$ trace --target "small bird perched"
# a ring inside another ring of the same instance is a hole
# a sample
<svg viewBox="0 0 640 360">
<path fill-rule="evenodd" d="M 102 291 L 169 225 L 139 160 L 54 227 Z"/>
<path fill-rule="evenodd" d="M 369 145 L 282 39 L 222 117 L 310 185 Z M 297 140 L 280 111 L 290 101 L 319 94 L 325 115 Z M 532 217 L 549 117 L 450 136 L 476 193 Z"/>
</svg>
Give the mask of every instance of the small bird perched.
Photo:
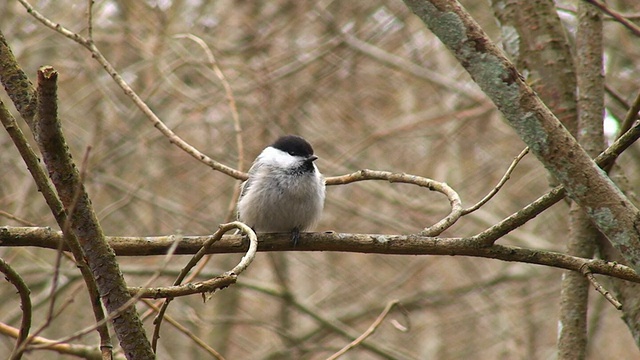
<svg viewBox="0 0 640 360">
<path fill-rule="evenodd" d="M 320 217 L 323 209 L 325 197 L 325 180 L 314 163 L 318 158 L 309 143 L 303 137 L 292 135 L 288 135 L 279 138 L 276 142 L 264 149 L 254 162 L 249 171 L 249 177 L 242 185 L 240 197 L 238 203 L 238 219 L 260 233 L 273 232 L 291 232 L 294 247 L 297 243 L 300 232 L 310 230 L 316 224 Z"/>
</svg>

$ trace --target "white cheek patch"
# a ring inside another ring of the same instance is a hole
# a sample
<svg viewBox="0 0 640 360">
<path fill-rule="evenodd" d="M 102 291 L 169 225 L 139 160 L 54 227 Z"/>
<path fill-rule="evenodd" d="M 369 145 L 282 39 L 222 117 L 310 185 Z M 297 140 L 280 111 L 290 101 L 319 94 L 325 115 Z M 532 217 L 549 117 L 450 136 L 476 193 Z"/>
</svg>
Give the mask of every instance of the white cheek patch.
<svg viewBox="0 0 640 360">
<path fill-rule="evenodd" d="M 299 160 L 293 156 L 283 151 L 276 149 L 272 147 L 266 147 L 263 151 L 259 156 L 259 161 L 270 165 L 275 165 L 282 168 L 289 168 L 294 167 L 298 165 Z"/>
</svg>

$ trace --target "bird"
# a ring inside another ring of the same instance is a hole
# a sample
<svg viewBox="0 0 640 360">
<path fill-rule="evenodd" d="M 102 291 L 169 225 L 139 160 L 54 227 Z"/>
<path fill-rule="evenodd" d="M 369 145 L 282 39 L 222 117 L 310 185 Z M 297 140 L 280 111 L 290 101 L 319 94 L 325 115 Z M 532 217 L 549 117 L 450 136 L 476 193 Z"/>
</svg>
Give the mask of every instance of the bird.
<svg viewBox="0 0 640 360">
<path fill-rule="evenodd" d="M 237 206 L 238 220 L 246 224 L 258 233 L 283 232 L 291 232 L 293 246 L 297 245 L 300 232 L 311 230 L 318 222 L 323 211 L 326 192 L 325 179 L 314 163 L 318 158 L 314 153 L 312 146 L 303 137 L 295 135 L 286 135 L 279 138 L 272 144 L 268 146 L 257 156 L 248 173 L 248 179 L 242 183 L 241 190 Z"/>
</svg>

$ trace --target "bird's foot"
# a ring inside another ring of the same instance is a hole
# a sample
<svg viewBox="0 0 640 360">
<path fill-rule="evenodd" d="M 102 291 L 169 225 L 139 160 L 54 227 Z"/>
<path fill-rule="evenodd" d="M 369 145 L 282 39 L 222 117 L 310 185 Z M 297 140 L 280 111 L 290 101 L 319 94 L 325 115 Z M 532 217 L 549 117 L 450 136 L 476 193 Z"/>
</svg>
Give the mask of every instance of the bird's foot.
<svg viewBox="0 0 640 360">
<path fill-rule="evenodd" d="M 296 247 L 297 244 L 300 236 L 300 232 L 298 228 L 297 227 L 292 230 L 292 236 L 291 238 L 293 247 Z"/>
</svg>

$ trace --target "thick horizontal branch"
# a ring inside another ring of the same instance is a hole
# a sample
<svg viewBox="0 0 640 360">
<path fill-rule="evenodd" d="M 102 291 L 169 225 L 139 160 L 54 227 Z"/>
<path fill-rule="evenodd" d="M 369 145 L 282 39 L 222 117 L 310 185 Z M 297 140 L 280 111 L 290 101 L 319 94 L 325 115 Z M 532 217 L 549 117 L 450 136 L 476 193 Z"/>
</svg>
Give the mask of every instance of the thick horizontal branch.
<svg viewBox="0 0 640 360">
<path fill-rule="evenodd" d="M 483 246 L 471 238 L 441 238 L 411 235 L 355 234 L 328 232 L 324 233 L 302 233 L 296 248 L 292 247 L 289 234 L 261 234 L 259 238 L 258 251 L 331 251 L 380 254 L 411 255 L 442 255 L 490 258 L 504 261 L 528 263 L 577 271 L 586 266 L 594 273 L 610 276 L 634 282 L 640 283 L 640 276 L 631 268 L 617 263 L 572 256 L 556 252 L 538 249 L 530 249 L 501 245 Z M 109 243 L 118 256 L 135 256 L 164 255 L 178 237 L 181 241 L 173 254 L 195 254 L 210 237 L 206 236 L 160 236 L 156 237 L 106 237 Z M 62 234 L 47 228 L 15 227 L 0 227 L 0 247 L 34 246 L 44 248 L 57 249 L 62 241 Z M 228 235 L 210 246 L 210 253 L 246 253 L 248 246 L 248 242 L 238 235 Z"/>
</svg>

